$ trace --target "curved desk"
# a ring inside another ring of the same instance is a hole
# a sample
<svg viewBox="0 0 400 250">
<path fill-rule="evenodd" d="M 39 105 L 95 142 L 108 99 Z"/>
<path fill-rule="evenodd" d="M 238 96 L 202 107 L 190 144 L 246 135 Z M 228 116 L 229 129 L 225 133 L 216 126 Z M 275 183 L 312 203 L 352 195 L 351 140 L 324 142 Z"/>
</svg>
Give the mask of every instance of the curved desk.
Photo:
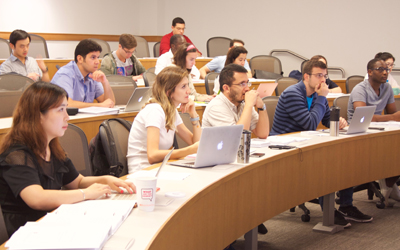
<svg viewBox="0 0 400 250">
<path fill-rule="evenodd" d="M 166 171 L 191 172 L 191 176 L 179 183 L 180 191 L 185 191 L 189 197 L 182 200 L 177 199 L 170 205 L 166 207 L 156 207 L 155 211 L 150 213 L 134 210 L 131 215 L 120 228 L 116 235 L 130 235 L 136 239 L 132 249 L 195 249 L 222 249 L 230 243 L 263 222 L 297 205 L 317 197 L 325 195 L 346 188 L 375 180 L 400 174 L 400 169 L 396 163 L 400 160 L 400 156 L 397 152 L 400 147 L 400 129 L 395 131 L 377 132 L 357 136 L 321 137 L 305 135 L 312 139 L 298 146 L 302 149 L 283 150 L 259 149 L 267 154 L 264 158 L 256 162 L 251 158 L 251 164 L 239 167 L 235 166 L 230 169 L 208 168 L 194 170 L 182 168 L 167 166 Z M 159 181 L 159 185 L 162 191 L 176 191 L 176 187 L 168 188 L 171 183 Z"/>
</svg>

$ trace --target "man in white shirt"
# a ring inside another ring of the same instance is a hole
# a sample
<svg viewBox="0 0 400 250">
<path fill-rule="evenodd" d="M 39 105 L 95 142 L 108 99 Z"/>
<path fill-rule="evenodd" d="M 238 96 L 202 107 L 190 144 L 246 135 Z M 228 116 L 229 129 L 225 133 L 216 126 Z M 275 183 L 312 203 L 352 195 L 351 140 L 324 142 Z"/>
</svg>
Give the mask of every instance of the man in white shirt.
<svg viewBox="0 0 400 250">
<path fill-rule="evenodd" d="M 171 37 L 170 42 L 170 50 L 167 52 L 161 55 L 160 56 L 157 60 L 155 68 L 155 74 L 157 74 L 162 71 L 161 70 L 170 65 L 173 63 L 173 58 L 174 54 L 180 46 L 184 44 L 186 41 L 183 35 L 177 34 L 176 34 Z M 194 80 L 200 79 L 200 73 L 196 66 L 194 64 L 191 71 L 192 79 L 196 79 Z"/>
</svg>

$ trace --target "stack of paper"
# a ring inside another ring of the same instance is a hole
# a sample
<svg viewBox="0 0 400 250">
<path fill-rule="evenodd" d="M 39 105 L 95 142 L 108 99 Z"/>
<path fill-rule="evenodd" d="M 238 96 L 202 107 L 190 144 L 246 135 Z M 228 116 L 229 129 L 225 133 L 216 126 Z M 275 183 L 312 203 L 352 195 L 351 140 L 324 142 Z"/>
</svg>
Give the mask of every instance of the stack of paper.
<svg viewBox="0 0 400 250">
<path fill-rule="evenodd" d="M 270 145 L 270 142 L 266 139 L 253 138 L 251 141 L 251 147 L 254 148 L 259 148 L 266 147 Z"/>
<path fill-rule="evenodd" d="M 75 204 L 63 205 L 53 212 L 48 214 L 41 220 L 37 222 L 29 222 L 24 226 L 17 230 L 6 244 L 9 250 L 18 249 L 22 250 L 25 249 L 101 249 L 104 244 L 108 239 L 119 227 L 129 214 L 135 204 L 135 201 L 123 201 L 98 200 L 94 201 L 87 201 Z"/>
<path fill-rule="evenodd" d="M 89 107 L 87 108 L 81 108 L 79 109 L 79 113 L 94 114 L 105 115 L 118 114 L 119 112 L 119 108 L 114 108 L 96 107 Z"/>
</svg>

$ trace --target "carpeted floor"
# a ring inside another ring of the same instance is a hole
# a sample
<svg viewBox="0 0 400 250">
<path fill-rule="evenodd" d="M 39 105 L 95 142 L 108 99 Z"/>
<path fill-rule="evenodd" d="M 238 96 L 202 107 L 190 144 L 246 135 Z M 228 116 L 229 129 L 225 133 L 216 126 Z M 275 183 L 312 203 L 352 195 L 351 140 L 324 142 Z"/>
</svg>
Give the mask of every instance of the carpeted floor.
<svg viewBox="0 0 400 250">
<path fill-rule="evenodd" d="M 311 213 L 311 220 L 307 223 L 301 221 L 300 217 L 303 212 L 299 209 L 294 213 L 287 211 L 269 220 L 264 223 L 269 231 L 266 235 L 258 235 L 258 249 L 262 250 L 315 249 L 323 250 L 334 249 L 361 249 L 365 250 L 372 249 L 400 249 L 400 202 L 397 202 L 392 208 L 380 209 L 376 208 L 375 203 L 378 199 L 376 198 L 372 201 L 368 201 L 366 191 L 362 191 L 354 194 L 354 200 L 353 204 L 359 208 L 363 213 L 373 216 L 374 220 L 370 223 L 363 223 L 351 222 L 351 227 L 335 234 L 331 234 L 316 232 L 312 230 L 317 223 L 322 221 L 322 212 L 318 204 L 305 203 Z M 244 238 L 242 235 L 233 246 L 236 250 L 240 250 L 244 249 Z"/>
</svg>

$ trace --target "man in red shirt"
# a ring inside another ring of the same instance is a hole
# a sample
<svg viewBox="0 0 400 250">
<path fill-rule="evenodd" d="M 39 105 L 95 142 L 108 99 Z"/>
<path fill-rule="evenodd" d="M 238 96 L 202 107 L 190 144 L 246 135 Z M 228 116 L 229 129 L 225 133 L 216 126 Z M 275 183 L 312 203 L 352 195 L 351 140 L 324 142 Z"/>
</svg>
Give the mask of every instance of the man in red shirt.
<svg viewBox="0 0 400 250">
<path fill-rule="evenodd" d="M 160 43 L 160 55 L 161 55 L 169 51 L 170 49 L 170 39 L 173 35 L 178 34 L 183 35 L 187 43 L 193 44 L 193 43 L 188 37 L 184 35 L 185 25 L 185 23 L 183 19 L 179 17 L 177 17 L 173 19 L 171 28 L 172 30 L 172 32 L 165 35 L 163 37 Z M 198 51 L 198 52 L 201 57 L 202 53 Z"/>
</svg>

